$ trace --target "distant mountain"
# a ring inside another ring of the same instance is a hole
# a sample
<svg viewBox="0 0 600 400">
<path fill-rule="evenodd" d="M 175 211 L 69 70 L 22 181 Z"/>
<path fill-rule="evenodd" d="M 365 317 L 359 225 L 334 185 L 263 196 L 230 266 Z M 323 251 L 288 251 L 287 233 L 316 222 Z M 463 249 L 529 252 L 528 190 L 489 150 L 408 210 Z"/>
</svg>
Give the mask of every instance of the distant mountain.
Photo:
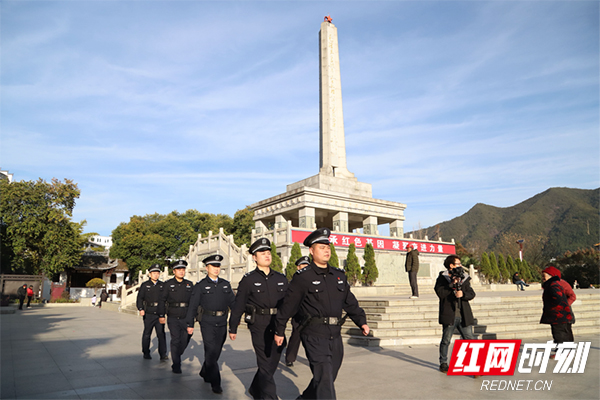
<svg viewBox="0 0 600 400">
<path fill-rule="evenodd" d="M 561 254 L 568 250 L 574 251 L 580 248 L 588 248 L 599 242 L 600 213 L 599 209 L 600 189 L 590 190 L 563 188 L 551 188 L 514 206 L 501 208 L 479 203 L 462 216 L 453 219 L 425 229 L 421 232 L 413 232 L 416 238 L 420 234 L 426 234 L 431 240 L 440 237 L 445 241 L 453 238 L 467 249 L 479 254 L 484 251 L 492 251 L 501 252 L 508 256 L 508 248 L 518 254 L 518 246 L 515 242 L 517 238 L 525 238 L 526 251 L 535 251 L 539 258 L 547 259 Z"/>
</svg>

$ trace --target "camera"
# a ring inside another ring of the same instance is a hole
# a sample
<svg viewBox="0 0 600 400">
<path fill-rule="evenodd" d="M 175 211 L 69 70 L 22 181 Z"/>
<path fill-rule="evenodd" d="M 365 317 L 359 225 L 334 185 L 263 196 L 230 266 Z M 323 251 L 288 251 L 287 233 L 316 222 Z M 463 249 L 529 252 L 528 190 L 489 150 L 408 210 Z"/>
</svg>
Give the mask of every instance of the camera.
<svg viewBox="0 0 600 400">
<path fill-rule="evenodd" d="M 463 268 L 461 267 L 455 267 L 449 271 L 452 279 L 454 278 L 458 278 L 459 280 L 457 284 L 456 285 L 456 290 L 461 290 L 461 282 L 465 277 L 465 272 Z"/>
</svg>

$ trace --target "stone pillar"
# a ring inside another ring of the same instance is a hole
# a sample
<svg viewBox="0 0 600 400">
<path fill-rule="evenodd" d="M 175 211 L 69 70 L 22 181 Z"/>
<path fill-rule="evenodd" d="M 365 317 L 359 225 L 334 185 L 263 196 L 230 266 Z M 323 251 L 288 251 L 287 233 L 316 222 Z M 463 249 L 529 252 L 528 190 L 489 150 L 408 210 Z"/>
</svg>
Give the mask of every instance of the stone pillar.
<svg viewBox="0 0 600 400">
<path fill-rule="evenodd" d="M 332 227 L 334 231 L 344 232 L 348 232 L 349 227 L 348 220 L 348 213 L 344 212 L 340 212 L 333 216 L 333 227 Z"/>
<path fill-rule="evenodd" d="M 259 220 L 260 221 L 255 221 L 255 231 L 257 236 L 261 236 L 264 235 L 267 230 L 267 229 L 264 223 L 263 222 Z"/>
<path fill-rule="evenodd" d="M 365 234 L 372 235 L 376 235 L 378 234 L 377 225 L 377 217 L 371 216 L 367 217 L 363 220 L 363 233 Z"/>
<path fill-rule="evenodd" d="M 302 228 L 308 229 L 312 229 L 315 223 L 315 209 L 310 207 L 306 207 L 299 210 L 299 227 Z"/>
<path fill-rule="evenodd" d="M 345 136 L 343 118 L 341 84 L 337 29 L 331 22 L 322 22 L 319 34 L 320 50 L 320 173 L 330 176 L 345 178 L 354 178 L 354 174 L 347 170 L 345 143 Z"/>
<path fill-rule="evenodd" d="M 281 215 L 276 215 L 275 220 L 275 225 L 276 229 L 283 228 L 284 228 L 287 226 L 287 222 L 283 216 Z"/>
<path fill-rule="evenodd" d="M 403 221 L 401 220 L 395 220 L 389 224 L 390 229 L 390 236 L 402 238 L 404 234 L 403 227 Z"/>
</svg>

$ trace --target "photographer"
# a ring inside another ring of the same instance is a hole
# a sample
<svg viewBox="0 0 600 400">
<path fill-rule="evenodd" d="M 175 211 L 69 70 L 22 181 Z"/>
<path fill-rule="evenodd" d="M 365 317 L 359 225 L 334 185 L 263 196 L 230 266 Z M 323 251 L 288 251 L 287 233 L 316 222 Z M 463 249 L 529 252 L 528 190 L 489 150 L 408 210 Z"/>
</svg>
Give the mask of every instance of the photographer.
<svg viewBox="0 0 600 400">
<path fill-rule="evenodd" d="M 470 306 L 469 301 L 475 297 L 475 293 L 471 286 L 471 280 L 469 276 L 462 267 L 459 256 L 451 255 L 444 260 L 444 265 L 447 270 L 440 272 L 435 285 L 435 291 L 439 299 L 439 322 L 443 327 L 443 332 L 440 344 L 439 368 L 441 372 L 447 373 L 448 369 L 448 348 L 455 328 L 458 328 L 462 339 L 476 339 L 472 332 L 472 327 L 474 320 Z"/>
</svg>

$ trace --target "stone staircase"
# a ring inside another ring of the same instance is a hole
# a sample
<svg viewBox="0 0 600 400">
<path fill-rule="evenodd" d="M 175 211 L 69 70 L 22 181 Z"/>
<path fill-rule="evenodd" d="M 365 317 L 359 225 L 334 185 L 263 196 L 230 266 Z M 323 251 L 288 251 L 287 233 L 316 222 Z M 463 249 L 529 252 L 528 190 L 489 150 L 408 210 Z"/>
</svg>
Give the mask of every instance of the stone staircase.
<svg viewBox="0 0 600 400">
<path fill-rule="evenodd" d="M 361 331 L 348 319 L 342 329 L 345 341 L 350 344 L 365 346 L 385 346 L 439 344 L 443 330 L 438 322 L 438 298 L 430 295 L 422 295 L 420 299 L 412 300 L 406 298 L 382 299 L 365 299 L 358 301 L 366 312 L 368 324 L 371 329 L 369 336 L 362 336 Z M 474 332 L 479 339 L 522 339 L 536 337 L 547 337 L 551 339 L 550 327 L 539 323 L 542 311 L 541 291 L 507 293 L 503 292 L 483 292 L 470 302 L 476 322 Z M 588 289 L 576 290 L 577 300 L 572 306 L 577 320 L 572 329 L 576 338 L 578 334 L 600 334 L 600 294 Z"/>
</svg>

